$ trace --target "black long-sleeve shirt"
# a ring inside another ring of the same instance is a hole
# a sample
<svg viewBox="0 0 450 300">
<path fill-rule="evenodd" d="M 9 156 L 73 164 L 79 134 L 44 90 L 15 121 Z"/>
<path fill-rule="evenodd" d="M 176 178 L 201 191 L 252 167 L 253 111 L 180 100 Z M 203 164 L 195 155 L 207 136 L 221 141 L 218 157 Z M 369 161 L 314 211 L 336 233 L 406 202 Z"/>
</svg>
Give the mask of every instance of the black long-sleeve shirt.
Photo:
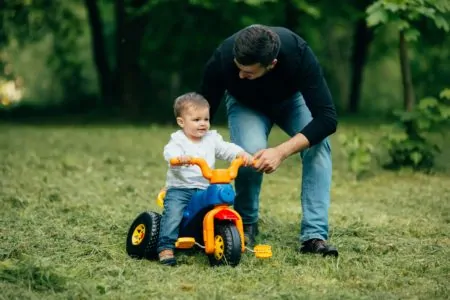
<svg viewBox="0 0 450 300">
<path fill-rule="evenodd" d="M 269 27 L 279 35 L 281 42 L 281 47 L 277 59 L 277 63 L 273 69 L 261 77 L 253 80 L 239 79 L 239 70 L 234 62 L 233 47 L 236 33 L 225 40 L 215 51 L 207 63 L 204 72 L 200 92 L 208 101 L 211 107 L 211 118 L 215 115 L 225 91 L 242 104 L 266 114 L 269 118 L 276 119 L 272 112 L 271 107 L 289 98 L 296 92 L 301 92 L 312 115 L 313 119 L 301 132 L 309 141 L 311 145 L 316 144 L 336 131 L 337 123 L 337 115 L 330 92 L 317 59 L 313 52 L 305 41 L 295 33 L 283 27 Z"/>
</svg>

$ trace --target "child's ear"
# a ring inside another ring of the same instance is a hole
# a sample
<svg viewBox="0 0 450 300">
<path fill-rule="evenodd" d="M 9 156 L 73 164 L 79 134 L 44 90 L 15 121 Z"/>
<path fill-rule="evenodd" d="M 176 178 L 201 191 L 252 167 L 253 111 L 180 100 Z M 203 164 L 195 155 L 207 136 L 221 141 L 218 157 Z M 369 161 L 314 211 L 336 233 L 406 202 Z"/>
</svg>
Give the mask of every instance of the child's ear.
<svg viewBox="0 0 450 300">
<path fill-rule="evenodd" d="M 181 117 L 177 117 L 176 120 L 177 124 L 182 128 L 184 127 L 184 121 Z"/>
</svg>

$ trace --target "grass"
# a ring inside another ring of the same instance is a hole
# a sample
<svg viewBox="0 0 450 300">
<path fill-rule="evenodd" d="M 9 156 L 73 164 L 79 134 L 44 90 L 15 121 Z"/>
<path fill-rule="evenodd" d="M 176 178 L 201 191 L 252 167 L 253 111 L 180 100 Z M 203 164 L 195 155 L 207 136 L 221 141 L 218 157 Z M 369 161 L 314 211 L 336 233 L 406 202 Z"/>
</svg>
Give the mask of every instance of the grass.
<svg viewBox="0 0 450 300">
<path fill-rule="evenodd" d="M 319 299 L 448 299 L 450 295 L 448 284 L 450 271 L 450 179 L 449 152 L 440 156 L 439 171 L 428 175 L 409 171 L 387 172 L 375 166 L 371 177 L 355 183 L 340 152 L 337 136 L 333 136 L 334 173 L 330 214 L 331 240 L 340 250 L 339 260 L 297 254 L 300 211 L 299 198 L 300 170 L 298 157 L 290 157 L 276 173 L 265 177 L 261 199 L 260 222 L 261 235 L 259 241 L 272 245 L 273 257 L 267 260 L 259 260 L 245 253 L 239 266 L 211 268 L 204 253 L 179 253 L 179 266 L 175 268 L 162 267 L 156 262 L 130 259 L 125 252 L 126 233 L 133 219 L 144 210 L 160 211 L 154 200 L 157 192 L 164 183 L 166 168 L 161 151 L 173 128 L 157 126 L 50 126 L 14 125 L 2 124 L 0 130 L 0 299 Z M 343 123 L 339 132 L 350 133 L 355 130 L 374 142 L 377 137 L 377 125 L 363 125 L 355 123 Z M 272 145 L 286 138 L 276 129 L 271 138 Z M 224 135 L 228 136 L 225 128 L 219 128 Z"/>
</svg>

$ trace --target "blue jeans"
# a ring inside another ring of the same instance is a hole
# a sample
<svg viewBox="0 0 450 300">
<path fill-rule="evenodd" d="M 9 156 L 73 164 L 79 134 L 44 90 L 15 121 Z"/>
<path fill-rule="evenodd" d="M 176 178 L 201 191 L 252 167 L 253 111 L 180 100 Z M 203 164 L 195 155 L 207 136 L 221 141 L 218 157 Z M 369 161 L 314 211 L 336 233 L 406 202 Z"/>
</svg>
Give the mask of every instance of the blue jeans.
<svg viewBox="0 0 450 300">
<path fill-rule="evenodd" d="M 158 253 L 167 249 L 174 249 L 176 240 L 178 239 L 179 231 L 179 226 L 182 220 L 184 210 L 191 199 L 194 193 L 200 189 L 185 189 L 169 188 L 164 199 L 164 208 L 160 224 L 160 230 L 157 251 Z"/>
<path fill-rule="evenodd" d="M 268 136 L 274 124 L 277 125 L 291 137 L 300 132 L 313 118 L 301 94 L 297 93 L 290 98 L 270 108 L 271 118 L 260 112 L 252 109 L 240 103 L 226 92 L 225 98 L 231 141 L 239 145 L 251 154 L 268 147 Z M 302 151 L 300 155 L 302 159 L 303 166 L 301 186 L 301 196 L 302 218 L 300 228 L 300 242 L 315 238 L 328 240 L 328 212 L 330 200 L 330 191 L 332 171 L 331 149 L 327 137 L 322 142 Z M 263 174 L 250 168 L 241 168 L 235 181 L 236 195 L 234 207 L 241 215 L 245 225 L 258 222 L 259 196 L 262 182 Z"/>
</svg>

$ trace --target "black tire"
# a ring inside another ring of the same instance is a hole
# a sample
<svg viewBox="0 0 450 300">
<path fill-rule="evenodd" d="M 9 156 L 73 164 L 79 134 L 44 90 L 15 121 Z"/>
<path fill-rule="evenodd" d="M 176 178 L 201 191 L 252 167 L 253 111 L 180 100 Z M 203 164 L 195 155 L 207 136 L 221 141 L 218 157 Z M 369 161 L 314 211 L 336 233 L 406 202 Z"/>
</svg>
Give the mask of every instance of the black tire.
<svg viewBox="0 0 450 300">
<path fill-rule="evenodd" d="M 153 259 L 157 257 L 156 250 L 159 236 L 160 224 L 161 215 L 155 212 L 143 212 L 134 220 L 128 232 L 126 243 L 126 251 L 130 257 L 140 259 L 144 258 L 149 259 Z M 141 234 L 141 236 L 137 236 L 133 237 L 134 233 L 136 235 Z"/>
<path fill-rule="evenodd" d="M 241 241 L 239 233 L 234 223 L 228 222 L 226 223 L 219 223 L 215 225 L 215 246 L 218 247 L 213 254 L 208 255 L 209 261 L 211 266 L 226 265 L 235 266 L 239 264 L 241 257 Z"/>
</svg>

